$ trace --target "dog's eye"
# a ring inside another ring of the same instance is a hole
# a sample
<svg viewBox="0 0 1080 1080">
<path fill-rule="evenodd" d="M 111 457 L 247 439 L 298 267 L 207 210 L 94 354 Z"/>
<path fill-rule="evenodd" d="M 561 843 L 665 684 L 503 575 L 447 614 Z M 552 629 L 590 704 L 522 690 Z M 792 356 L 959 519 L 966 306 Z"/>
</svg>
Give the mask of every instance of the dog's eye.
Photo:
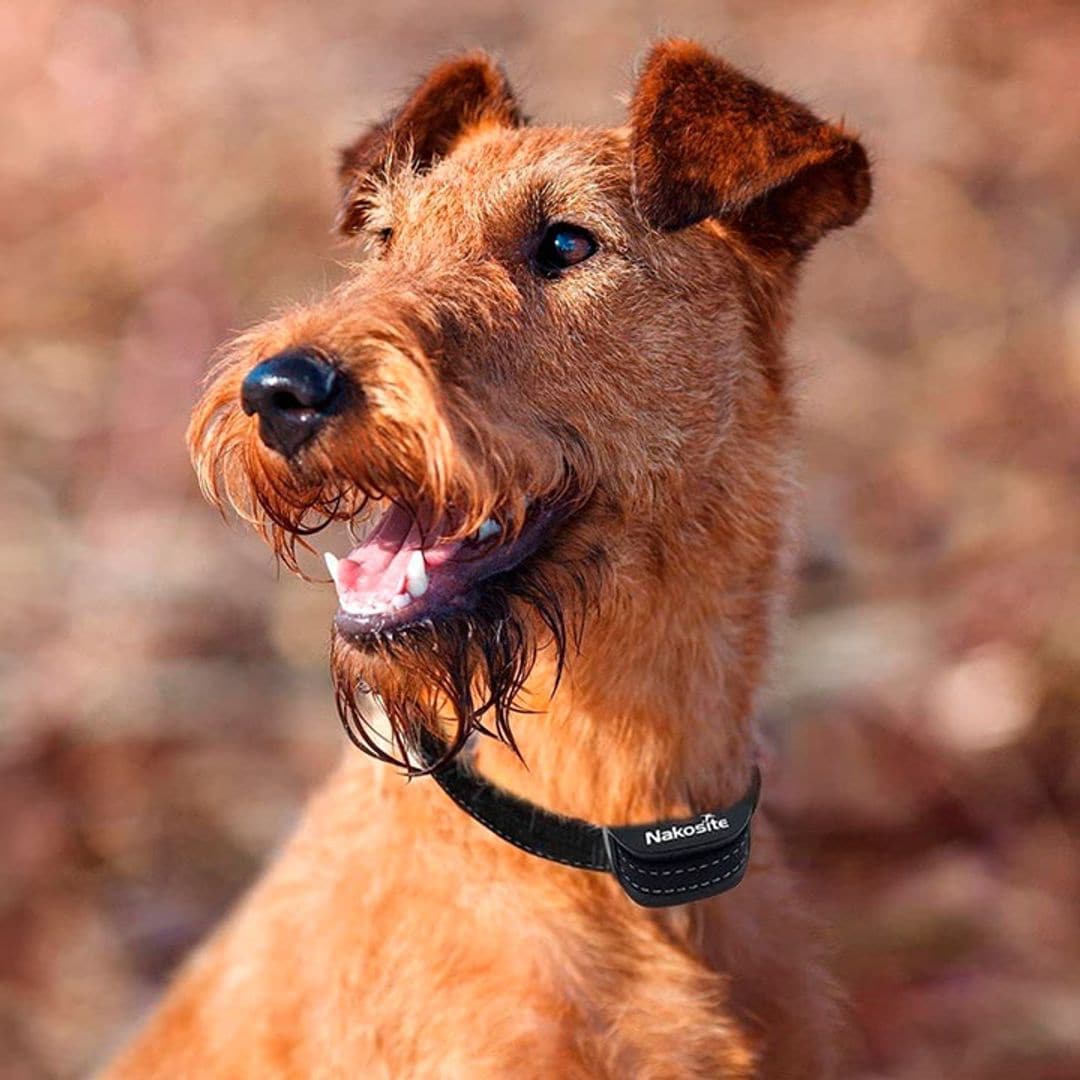
<svg viewBox="0 0 1080 1080">
<path fill-rule="evenodd" d="M 541 240 L 535 256 L 537 267 L 542 274 L 551 277 L 557 276 L 560 272 L 587 259 L 597 251 L 597 243 L 592 234 L 582 227 L 566 223 L 555 223 L 548 227 Z"/>
</svg>

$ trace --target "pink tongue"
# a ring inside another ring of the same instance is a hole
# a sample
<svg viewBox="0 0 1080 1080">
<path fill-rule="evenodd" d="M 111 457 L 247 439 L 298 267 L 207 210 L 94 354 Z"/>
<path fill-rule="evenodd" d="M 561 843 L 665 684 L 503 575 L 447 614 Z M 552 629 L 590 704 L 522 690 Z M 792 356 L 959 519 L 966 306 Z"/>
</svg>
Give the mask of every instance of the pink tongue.
<svg viewBox="0 0 1080 1080">
<path fill-rule="evenodd" d="M 458 548 L 458 543 L 438 543 L 439 525 L 424 523 L 425 531 L 411 513 L 393 504 L 383 515 L 369 536 L 339 563 L 337 577 L 338 590 L 384 604 L 405 590 L 405 576 L 410 559 L 416 551 L 423 550 L 427 567 L 432 569 L 448 560 Z"/>
<path fill-rule="evenodd" d="M 338 585 L 349 592 L 388 601 L 403 590 L 407 565 L 412 554 L 422 547 L 422 536 L 419 525 L 407 511 L 394 504 L 382 517 L 366 540 L 341 560 L 338 570 Z"/>
</svg>

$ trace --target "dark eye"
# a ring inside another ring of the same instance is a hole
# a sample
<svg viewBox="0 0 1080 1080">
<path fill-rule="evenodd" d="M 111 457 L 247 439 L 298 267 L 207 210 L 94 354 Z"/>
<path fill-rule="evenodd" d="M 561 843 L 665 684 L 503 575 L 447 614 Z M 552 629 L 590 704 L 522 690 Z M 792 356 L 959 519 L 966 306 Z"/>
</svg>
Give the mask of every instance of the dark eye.
<svg viewBox="0 0 1080 1080">
<path fill-rule="evenodd" d="M 541 240 L 535 256 L 537 268 L 544 276 L 553 277 L 558 276 L 560 272 L 585 260 L 594 254 L 597 249 L 597 243 L 592 234 L 582 227 L 565 223 L 555 223 L 548 227 Z"/>
</svg>

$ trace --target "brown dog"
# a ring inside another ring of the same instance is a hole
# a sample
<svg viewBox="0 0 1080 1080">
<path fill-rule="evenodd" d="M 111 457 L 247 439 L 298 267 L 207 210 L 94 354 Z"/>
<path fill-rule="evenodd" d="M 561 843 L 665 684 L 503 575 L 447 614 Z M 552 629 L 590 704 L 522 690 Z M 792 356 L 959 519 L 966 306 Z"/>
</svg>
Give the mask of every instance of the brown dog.
<svg viewBox="0 0 1080 1080">
<path fill-rule="evenodd" d="M 332 652 L 338 699 L 352 737 L 377 755 L 415 769 L 420 730 L 435 731 L 483 777 L 547 810 L 604 824 L 657 821 L 730 805 L 746 791 L 754 768 L 753 707 L 783 586 L 792 412 L 782 342 L 798 266 L 823 233 L 858 219 L 871 195 L 867 159 L 857 140 L 686 41 L 667 41 L 652 49 L 635 90 L 627 128 L 594 130 L 526 126 L 502 73 L 480 54 L 440 65 L 396 114 L 345 151 L 342 230 L 369 237 L 374 254 L 325 300 L 258 327 L 231 345 L 194 416 L 190 436 L 196 468 L 211 499 L 235 506 L 294 568 L 297 541 L 323 522 L 382 516 L 348 557 L 328 560 L 341 599 Z M 717 898 L 651 910 L 632 904 L 611 876 L 547 862 L 510 845 L 458 810 L 429 777 L 404 782 L 398 769 L 351 752 L 314 801 L 282 858 L 189 967 L 112 1077 L 824 1077 L 834 1071 L 834 1003 L 767 821 L 755 824 L 754 855 L 741 886 Z"/>
</svg>

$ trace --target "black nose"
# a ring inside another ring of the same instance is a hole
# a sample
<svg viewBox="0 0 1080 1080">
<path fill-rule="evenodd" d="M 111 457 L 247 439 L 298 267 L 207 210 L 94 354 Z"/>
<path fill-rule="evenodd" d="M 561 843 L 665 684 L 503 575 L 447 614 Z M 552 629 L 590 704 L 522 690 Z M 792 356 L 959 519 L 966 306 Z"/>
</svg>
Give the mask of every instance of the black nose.
<svg viewBox="0 0 1080 1080">
<path fill-rule="evenodd" d="M 301 349 L 290 349 L 259 363 L 244 378 L 241 388 L 241 401 L 244 412 L 249 415 L 258 414 L 260 437 L 266 445 L 289 457 L 318 432 L 331 414 L 340 392 L 340 380 L 334 367 L 316 355 Z"/>
</svg>

